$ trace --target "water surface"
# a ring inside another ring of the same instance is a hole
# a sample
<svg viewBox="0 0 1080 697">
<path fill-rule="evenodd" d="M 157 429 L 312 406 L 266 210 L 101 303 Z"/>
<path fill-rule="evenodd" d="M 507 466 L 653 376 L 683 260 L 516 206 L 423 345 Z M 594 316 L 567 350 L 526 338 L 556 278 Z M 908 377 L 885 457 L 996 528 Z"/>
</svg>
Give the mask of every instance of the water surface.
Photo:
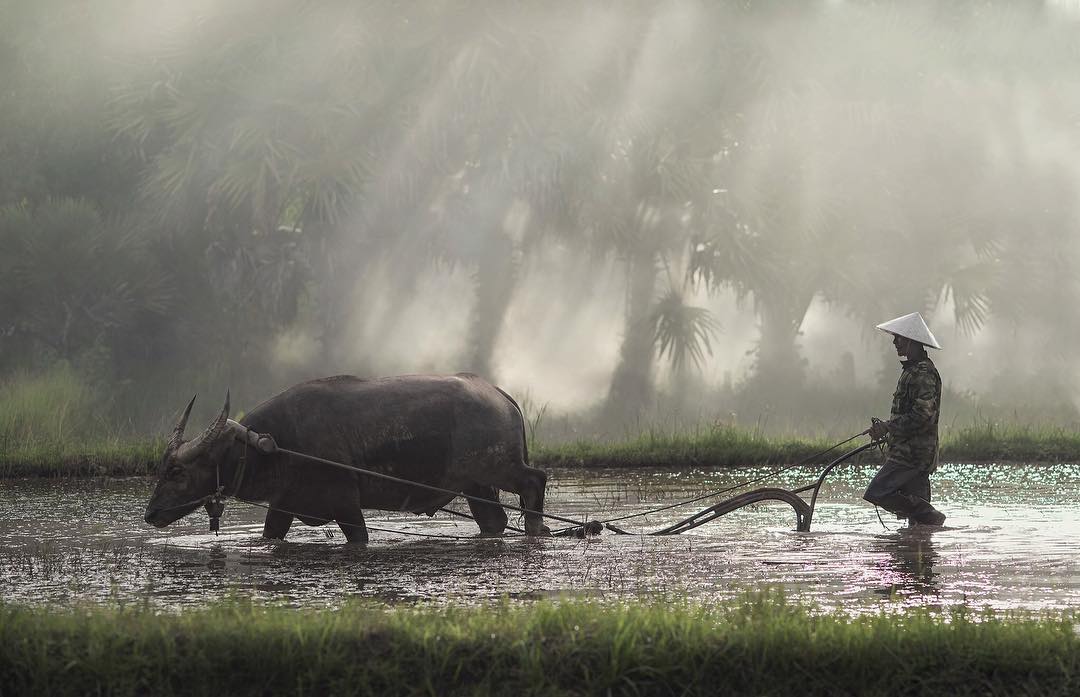
<svg viewBox="0 0 1080 697">
<path fill-rule="evenodd" d="M 827 481 L 809 533 L 798 533 L 791 507 L 781 503 L 756 504 L 677 537 L 603 535 L 594 539 L 479 538 L 474 523 L 442 514 L 435 517 L 368 511 L 372 542 L 366 547 L 349 546 L 335 527 L 312 528 L 296 523 L 284 543 L 261 539 L 262 509 L 230 501 L 218 536 L 211 535 L 202 509 L 162 531 L 145 524 L 141 517 L 153 483 L 147 479 L 0 481 L 0 594 L 4 599 L 48 605 L 126 601 L 166 608 L 201 605 L 234 594 L 299 606 L 333 607 L 350 598 L 471 604 L 570 595 L 619 601 L 684 597 L 706 602 L 722 600 L 752 589 L 781 586 L 789 597 L 854 612 L 922 606 L 938 608 L 964 603 L 975 607 L 1041 609 L 1080 608 L 1080 570 L 1075 553 L 1080 507 L 1075 499 L 1080 471 L 1075 465 L 945 465 L 934 477 L 934 502 L 949 516 L 945 529 L 907 528 L 859 498 L 873 467 L 840 469 Z M 604 519 L 689 498 L 760 475 L 766 468 L 729 470 L 557 470 L 550 473 L 547 510 L 570 517 Z M 707 506 L 706 502 L 618 523 L 634 532 L 659 529 Z M 766 482 L 792 489 L 813 479 L 813 471 L 801 469 Z"/>
</svg>

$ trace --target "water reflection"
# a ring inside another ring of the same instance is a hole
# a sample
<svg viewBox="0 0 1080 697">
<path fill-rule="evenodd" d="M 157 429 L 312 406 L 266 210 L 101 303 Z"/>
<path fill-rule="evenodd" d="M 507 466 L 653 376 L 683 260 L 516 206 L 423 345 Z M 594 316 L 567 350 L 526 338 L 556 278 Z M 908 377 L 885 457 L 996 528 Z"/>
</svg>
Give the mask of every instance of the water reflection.
<svg viewBox="0 0 1080 697">
<path fill-rule="evenodd" d="M 102 602 L 145 599 L 162 607 L 195 605 L 233 593 L 290 605 L 334 606 L 358 596 L 391 602 L 474 603 L 567 595 L 614 599 L 688 597 L 709 602 L 765 586 L 782 588 L 792 597 L 850 611 L 957 604 L 1034 609 L 1080 606 L 1080 568 L 1073 555 L 1080 511 L 1071 494 L 1080 482 L 1080 467 L 951 465 L 940 470 L 934 497 L 949 516 L 949 528 L 886 530 L 859 496 L 872 468 L 842 470 L 826 483 L 810 533 L 796 533 L 788 504 L 765 504 L 738 511 L 683 535 L 667 537 L 605 535 L 597 540 L 480 538 L 473 523 L 455 518 L 373 512 L 367 517 L 374 530 L 369 547 L 345 546 L 343 536 L 327 537 L 322 529 L 295 525 L 286 542 L 261 539 L 263 510 L 234 504 L 227 509 L 219 536 L 208 534 L 206 518 L 198 513 L 161 531 L 143 524 L 141 514 L 151 483 L 144 480 L 0 482 L 0 593 L 6 599 L 39 603 Z M 561 471 L 550 473 L 549 509 L 571 517 L 599 519 L 645 510 L 757 476 L 759 470 L 721 471 L 608 470 L 600 472 Z M 628 529 L 655 531 L 712 502 L 626 521 Z M 772 483 L 794 489 L 814 475 L 796 471 Z"/>
<path fill-rule="evenodd" d="M 871 546 L 871 551 L 883 553 L 879 568 L 882 585 L 872 590 L 877 594 L 894 599 L 898 597 L 909 599 L 913 596 L 938 596 L 939 586 L 934 568 L 939 558 L 933 540 L 934 530 L 918 526 L 913 528 L 905 527 L 889 534 L 876 536 Z"/>
<path fill-rule="evenodd" d="M 219 545 L 214 545 L 208 550 L 209 554 L 209 560 L 206 566 L 210 571 L 219 570 L 224 570 L 226 567 L 227 552 Z"/>
</svg>

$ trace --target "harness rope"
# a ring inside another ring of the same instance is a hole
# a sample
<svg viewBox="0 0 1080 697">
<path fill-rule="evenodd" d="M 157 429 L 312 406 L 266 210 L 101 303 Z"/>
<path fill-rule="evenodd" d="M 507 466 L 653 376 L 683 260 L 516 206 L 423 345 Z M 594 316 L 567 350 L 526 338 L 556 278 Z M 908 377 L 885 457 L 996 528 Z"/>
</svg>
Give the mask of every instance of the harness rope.
<svg viewBox="0 0 1080 697">
<path fill-rule="evenodd" d="M 759 499 L 752 499 L 729 508 L 725 508 L 739 499 L 771 491 L 785 496 L 779 498 L 773 495 L 764 496 L 765 499 L 781 500 L 792 504 L 795 509 L 799 524 L 798 530 L 808 531 L 812 520 L 819 491 L 826 477 L 834 468 L 858 454 L 878 445 L 878 441 L 872 441 L 846 453 L 831 462 L 821 473 L 815 482 L 793 490 L 775 490 L 758 489 L 718 503 L 676 523 L 656 531 L 632 533 L 607 523 L 606 528 L 618 534 L 633 534 L 655 536 L 681 533 L 713 520 L 727 513 L 742 507 Z M 809 505 L 796 495 L 813 490 Z M 803 512 L 788 498 L 789 494 L 799 500 L 805 508 Z"/>
<path fill-rule="evenodd" d="M 608 519 L 601 521 L 604 525 L 629 519 L 648 515 L 697 502 L 739 489 L 749 485 L 763 481 L 793 468 L 807 463 L 828 453 L 853 440 L 869 433 L 868 429 L 833 445 L 827 449 L 811 455 L 800 460 L 750 480 L 683 501 L 644 511 Z M 566 529 L 558 531 L 552 531 L 554 535 Z"/>
<path fill-rule="evenodd" d="M 364 475 L 417 487 L 482 503 L 492 504 L 525 514 L 534 514 L 545 518 L 571 523 L 571 527 L 550 532 L 555 537 L 577 529 L 584 531 L 595 530 L 602 525 L 616 531 L 626 533 L 608 524 L 615 522 L 651 514 L 693 503 L 757 483 L 814 460 L 857 438 L 870 433 L 867 429 L 814 454 L 755 478 L 687 500 L 644 511 L 599 521 L 583 522 L 460 492 L 376 472 L 277 446 L 270 435 L 258 434 L 259 449 L 266 454 L 281 452 L 297 457 L 348 470 Z M 253 447 L 247 435 L 255 433 L 248 429 L 243 440 L 244 445 L 232 483 L 233 494 L 228 494 L 220 483 L 220 463 L 216 468 L 216 490 L 210 494 L 183 504 L 162 509 L 168 511 L 220 501 L 225 497 L 231 497 L 243 503 L 304 518 L 327 522 L 343 522 L 314 515 L 303 514 L 241 498 L 237 494 L 245 473 L 248 447 Z M 448 539 L 473 539 L 456 536 L 430 534 L 384 529 L 365 524 L 369 530 L 397 534 Z M 795 489 L 792 494 L 815 488 L 814 499 L 824 476 L 838 461 L 826 470 L 817 484 Z M 475 520 L 471 515 L 441 507 L 439 510 L 458 516 Z M 871 443 L 851 453 L 843 459 L 875 444 Z M 527 534 L 519 528 L 507 525 L 511 531 Z M 345 522 L 344 524 L 356 526 L 358 524 Z"/>
<path fill-rule="evenodd" d="M 411 536 L 430 538 L 462 540 L 471 540 L 476 538 L 471 537 L 436 534 L 397 530 L 371 526 L 365 521 L 364 525 L 366 529 L 381 532 Z M 343 521 L 299 513 L 257 502 L 234 497 L 237 501 L 268 510 L 283 512 L 297 517 L 317 520 L 325 523 L 334 522 L 342 523 Z M 344 522 L 343 524 L 357 526 L 357 523 Z"/>
<path fill-rule="evenodd" d="M 440 493 L 449 494 L 455 497 L 459 496 L 467 500 L 500 506 L 505 509 L 538 516 L 571 524 L 575 527 L 585 527 L 588 523 L 565 517 L 503 503 L 499 501 L 476 496 L 453 490 L 426 484 L 389 475 L 345 464 L 281 447 L 275 445 L 274 450 L 323 464 L 348 470 L 376 478 L 417 487 Z"/>
<path fill-rule="evenodd" d="M 505 509 L 568 523 L 575 527 L 596 527 L 596 522 L 588 523 L 565 517 L 526 508 L 453 490 L 426 484 L 389 475 L 277 446 L 276 442 L 267 434 L 258 434 L 257 439 L 260 444 L 259 449 L 266 454 L 281 452 L 286 454 L 380 479 L 404 484 L 477 502 L 499 506 Z M 243 478 L 246 461 L 247 447 L 254 447 L 246 433 L 244 438 L 240 439 L 244 446 L 239 465 L 234 477 L 233 493 L 228 495 L 220 484 L 214 492 L 198 499 L 160 510 L 167 511 L 204 504 L 217 498 L 229 496 L 244 501 L 235 495 Z M 216 477 L 220 483 L 220 465 L 218 463 Z M 302 516 L 321 520 L 318 516 L 306 516 Z"/>
<path fill-rule="evenodd" d="M 293 511 L 241 498 L 235 495 L 242 480 L 247 447 L 241 457 L 241 464 L 233 480 L 233 494 L 224 494 L 224 487 L 219 485 L 213 493 L 175 506 L 159 509 L 161 511 L 170 511 L 194 506 L 196 508 L 220 497 L 230 497 L 241 503 L 261 508 L 270 511 L 278 511 L 300 518 L 314 519 L 324 523 L 337 522 L 355 526 L 356 524 Z M 411 536 L 446 539 L 463 540 L 475 539 L 471 537 L 424 533 L 389 529 L 368 525 L 365 520 L 365 527 L 369 530 Z M 443 507 L 441 511 L 470 519 L 475 519 L 467 514 Z M 506 528 L 523 535 L 525 531 L 507 524 Z M 216 481 L 220 483 L 220 466 L 216 472 Z"/>
<path fill-rule="evenodd" d="M 475 520 L 474 516 L 458 511 L 444 507 L 441 507 L 439 510 L 446 513 L 471 520 Z M 527 534 L 526 531 L 514 526 L 507 524 L 506 529 L 523 534 Z"/>
<path fill-rule="evenodd" d="M 248 447 L 246 443 L 241 454 L 237 470 L 234 474 L 232 485 L 233 494 L 229 494 L 225 493 L 225 487 L 220 484 L 220 464 L 216 465 L 215 470 L 215 475 L 216 489 L 208 495 L 175 506 L 159 509 L 161 511 L 169 511 L 176 510 L 190 506 L 196 506 L 203 505 L 217 498 L 232 496 L 238 500 L 242 500 L 235 496 L 243 479 L 246 469 L 247 449 Z"/>
</svg>

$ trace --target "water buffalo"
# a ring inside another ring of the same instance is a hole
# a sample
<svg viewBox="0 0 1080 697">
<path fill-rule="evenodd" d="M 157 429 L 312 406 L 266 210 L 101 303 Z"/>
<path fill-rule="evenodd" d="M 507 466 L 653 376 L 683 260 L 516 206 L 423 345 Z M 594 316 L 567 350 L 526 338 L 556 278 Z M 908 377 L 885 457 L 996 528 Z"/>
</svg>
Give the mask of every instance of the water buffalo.
<svg viewBox="0 0 1080 697">
<path fill-rule="evenodd" d="M 220 483 L 228 496 L 269 504 L 262 535 L 283 540 L 295 516 L 310 526 L 336 521 L 349 542 L 366 543 L 368 536 L 363 514 L 365 508 L 432 514 L 455 497 L 305 460 L 282 452 L 265 453 L 256 447 L 252 433 L 270 434 L 279 447 L 496 501 L 500 489 L 519 494 L 522 508 L 542 512 L 546 481 L 545 472 L 528 466 L 523 417 L 517 403 L 502 390 L 476 375 L 462 373 L 450 376 L 414 375 L 369 379 L 346 376 L 328 377 L 298 384 L 260 404 L 237 422 L 230 419 L 228 397 L 221 413 L 199 438 L 185 442 L 182 435 L 195 398 L 187 407 L 165 450 L 160 478 L 146 509 L 145 521 L 161 528 L 196 510 Z M 500 534 L 508 523 L 504 508 L 470 499 L 469 506 L 483 534 Z M 524 514 L 528 535 L 547 534 L 540 515 Z"/>
</svg>

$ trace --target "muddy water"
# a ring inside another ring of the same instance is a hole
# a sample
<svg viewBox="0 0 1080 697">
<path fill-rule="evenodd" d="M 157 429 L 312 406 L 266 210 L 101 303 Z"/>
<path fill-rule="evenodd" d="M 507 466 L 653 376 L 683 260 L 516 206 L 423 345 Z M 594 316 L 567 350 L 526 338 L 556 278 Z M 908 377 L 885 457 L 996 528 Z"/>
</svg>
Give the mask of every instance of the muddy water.
<svg viewBox="0 0 1080 697">
<path fill-rule="evenodd" d="M 0 594 L 6 600 L 46 604 L 145 602 L 165 608 L 198 605 L 233 594 L 300 606 L 335 606 L 349 598 L 479 604 L 504 598 L 525 599 L 567 595 L 616 600 L 680 597 L 712 602 L 762 587 L 782 587 L 790 597 L 855 612 L 964 603 L 978 607 L 1044 609 L 1080 606 L 1080 567 L 1076 555 L 1080 518 L 1080 466 L 946 465 L 935 476 L 934 502 L 949 516 L 946 529 L 900 529 L 899 522 L 860 500 L 862 486 L 874 471 L 867 466 L 840 470 L 826 482 L 810 533 L 794 532 L 794 514 L 787 504 L 769 503 L 742 509 L 683 535 L 662 537 L 604 535 L 589 541 L 573 539 L 477 538 L 474 523 L 440 514 L 434 518 L 370 511 L 371 542 L 365 549 L 346 545 L 342 533 L 295 524 L 285 543 L 260 538 L 263 509 L 230 502 L 218 536 L 210 535 L 203 510 L 161 531 L 145 524 L 141 517 L 152 484 L 146 480 L 51 481 L 29 480 L 0 482 Z M 765 469 L 680 471 L 656 470 L 553 471 L 549 478 L 548 510 L 572 517 L 608 518 L 688 498 L 756 476 Z M 619 523 L 632 531 L 654 530 L 703 508 L 707 502 Z M 812 472 L 793 472 L 767 483 L 793 488 L 810 481 Z"/>
</svg>

